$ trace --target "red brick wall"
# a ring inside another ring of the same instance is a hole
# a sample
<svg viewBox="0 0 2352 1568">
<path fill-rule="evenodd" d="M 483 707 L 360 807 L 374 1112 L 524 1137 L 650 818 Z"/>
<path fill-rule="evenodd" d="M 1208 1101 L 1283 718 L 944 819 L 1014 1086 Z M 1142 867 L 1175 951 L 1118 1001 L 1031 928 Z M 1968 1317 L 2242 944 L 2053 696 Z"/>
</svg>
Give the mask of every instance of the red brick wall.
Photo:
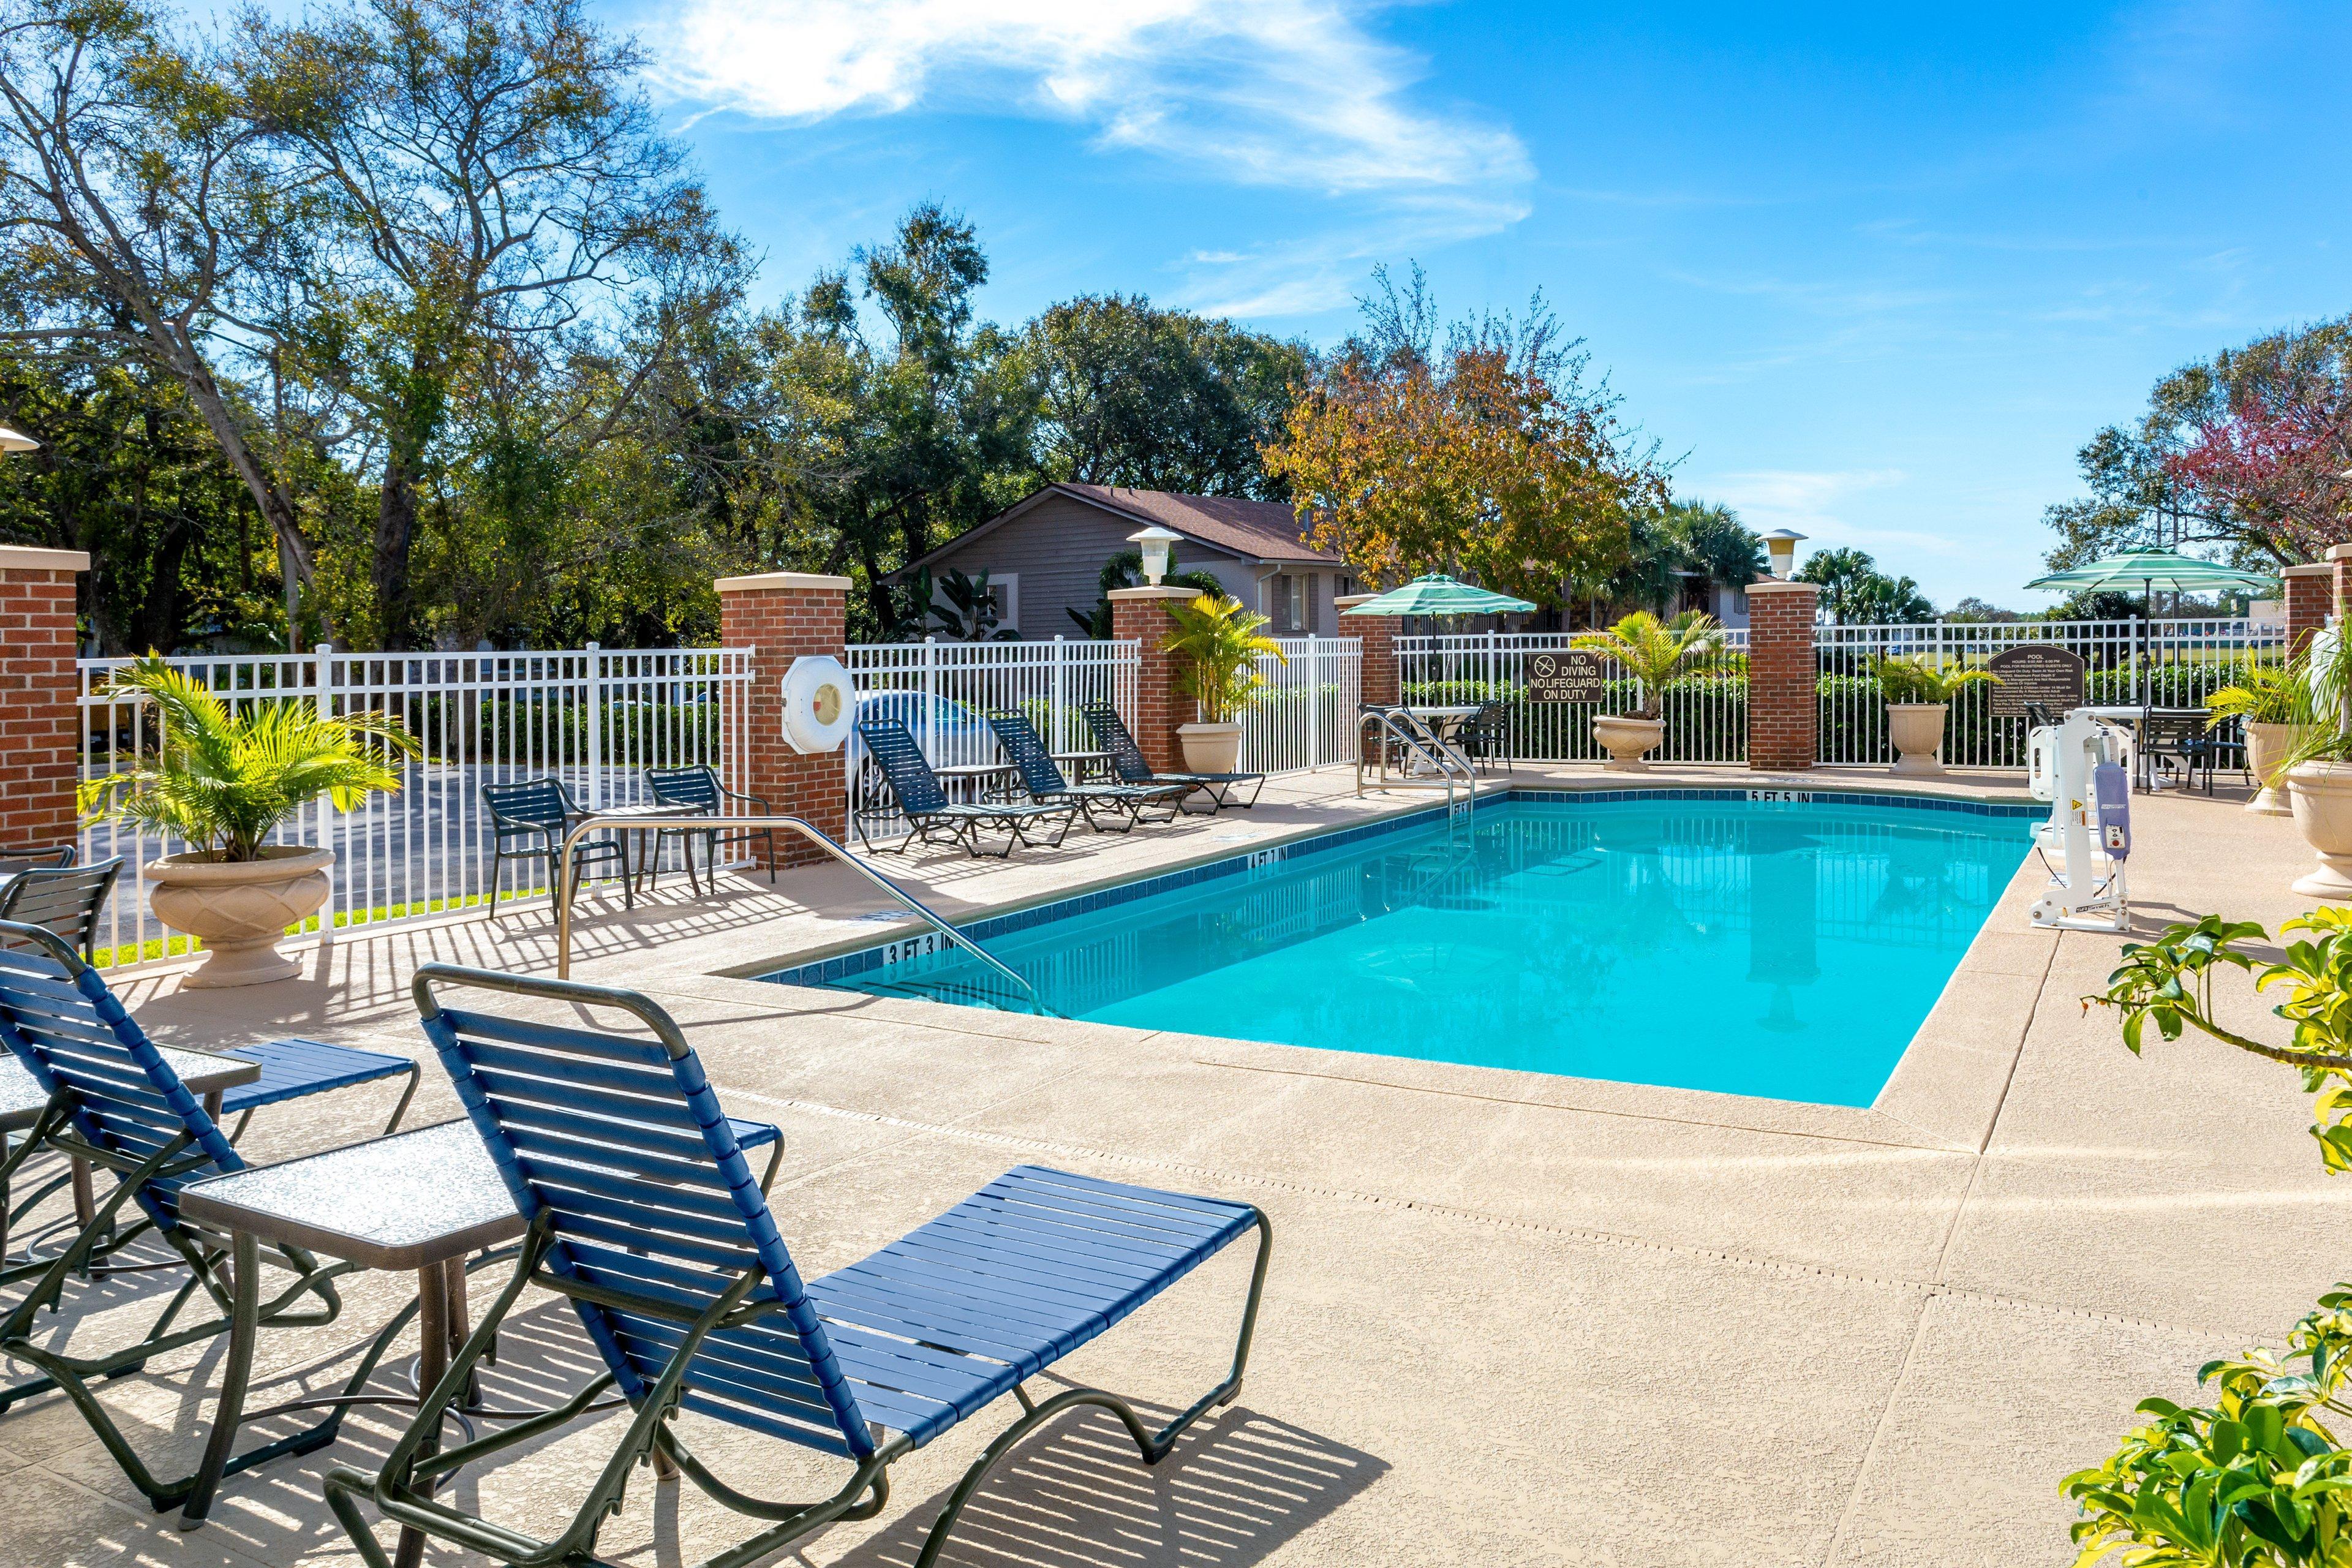
<svg viewBox="0 0 2352 1568">
<path fill-rule="evenodd" d="M 1780 772 L 1811 769 L 1819 744 L 1814 623 L 1818 588 L 1812 584 L 1769 581 L 1749 587 L 1749 765 L 1752 770 Z"/>
<path fill-rule="evenodd" d="M 1157 772 L 1182 772 L 1181 746 L 1176 734 L 1177 726 L 1195 721 L 1195 705 L 1175 692 L 1176 661 L 1160 647 L 1172 626 L 1166 608 L 1171 602 L 1186 602 L 1195 595 L 1195 590 L 1144 587 L 1112 592 L 1113 637 L 1139 643 L 1136 710 L 1123 715 L 1147 760 Z"/>
<path fill-rule="evenodd" d="M 1394 643 L 1402 627 L 1401 618 L 1382 616 L 1340 616 L 1337 619 L 1338 636 L 1361 638 L 1360 697 L 1364 702 L 1393 704 L 1401 700 L 1401 686 Z M 1341 597 L 1334 602 L 1341 612 L 1375 595 L 1363 595 Z"/>
<path fill-rule="evenodd" d="M 847 579 L 777 573 L 765 577 L 725 579 L 719 583 L 722 645 L 752 649 L 747 711 L 750 730 L 748 778 L 737 787 L 764 799 L 772 812 L 801 816 L 838 841 L 846 837 L 845 764 L 841 752 L 810 754 L 794 752 L 781 733 L 781 680 L 796 657 L 824 655 L 841 658 L 845 652 Z M 778 864 L 788 867 L 824 859 L 823 852 L 782 831 L 774 838 Z M 751 846 L 755 857 L 764 854 L 756 839 Z"/>
<path fill-rule="evenodd" d="M 2291 655 L 2299 655 L 2313 635 L 2320 629 L 2332 611 L 2336 590 L 2336 567 L 2324 563 L 2287 567 L 2283 572 L 2287 637 Z"/>
<path fill-rule="evenodd" d="M 79 720 L 76 656 L 76 569 L 69 564 L 54 567 L 0 565 L 0 846 L 45 847 L 76 842 Z M 0 556 L 50 556 L 68 563 L 87 560 L 68 552 L 0 552 Z"/>
</svg>

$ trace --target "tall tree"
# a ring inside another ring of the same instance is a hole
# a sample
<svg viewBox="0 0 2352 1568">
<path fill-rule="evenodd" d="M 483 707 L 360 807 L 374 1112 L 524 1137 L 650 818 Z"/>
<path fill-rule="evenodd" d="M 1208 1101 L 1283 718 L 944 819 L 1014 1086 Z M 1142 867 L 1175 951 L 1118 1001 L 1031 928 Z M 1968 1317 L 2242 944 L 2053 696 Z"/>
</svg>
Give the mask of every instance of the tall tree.
<svg viewBox="0 0 2352 1568">
<path fill-rule="evenodd" d="M 1309 359 L 1303 346 L 1244 331 L 1225 321 L 1154 308 L 1144 296 L 1082 296 L 1053 306 L 1029 324 L 1023 336 L 1023 347 L 1037 377 L 1042 415 L 1038 426 L 1039 467 L 1053 479 L 1212 495 L 1281 500 L 1281 489 L 1261 465 L 1260 449 L 1279 437 L 1297 384 L 1305 379 Z"/>
<path fill-rule="evenodd" d="M 1822 608 L 1832 622 L 1842 625 L 1865 625 L 1921 623 L 1934 619 L 1934 608 L 1910 576 L 1895 577 L 1880 571 L 1873 556 L 1853 548 L 1834 548 L 1815 552 L 1796 574 L 1796 580 L 1822 585 Z"/>
<path fill-rule="evenodd" d="M 0 340 L 95 363 L 133 356 L 178 384 L 271 531 L 279 552 L 291 625 L 296 585 L 315 582 L 315 562 L 292 473 L 301 438 L 263 416 L 242 393 L 236 374 L 249 346 L 224 329 L 237 294 L 272 244 L 289 188 L 265 154 L 262 130 L 222 61 L 176 43 L 149 8 L 119 0 L 7 0 L 0 4 L 0 300 L 12 322 Z"/>
<path fill-rule="evenodd" d="M 300 376 L 363 410 L 377 504 L 370 569 L 380 641 L 387 647 L 408 647 L 415 630 L 412 564 L 420 511 L 460 389 L 478 363 L 528 358 L 551 365 L 600 331 L 615 331 L 644 300 L 733 259 L 676 146 L 659 132 L 638 80 L 643 58 L 634 42 L 607 37 L 587 21 L 577 0 L 365 0 L 280 26 L 257 12 L 246 20 L 242 85 L 292 172 L 320 201 L 319 226 L 291 255 L 300 286 L 287 316 L 264 324 Z M 657 336 L 614 393 L 626 399 L 670 345 Z"/>
<path fill-rule="evenodd" d="M 1472 574 L 1486 585 L 1546 605 L 1561 605 L 1574 582 L 1602 577 L 1626 559 L 1633 518 L 1664 504 L 1665 482 L 1654 459 L 1616 420 L 1614 398 L 1582 381 L 1586 360 L 1538 297 L 1524 319 L 1488 317 L 1455 324 L 1438 345 L 1435 310 L 1418 268 L 1402 290 L 1378 273 L 1376 293 L 1364 302 L 1367 330 L 1333 354 L 1289 413 L 1283 439 L 1265 453 L 1268 472 L 1286 481 L 1311 518 L 1316 544 L 1341 553 L 1370 580 L 1391 584 L 1429 570 Z"/>
</svg>

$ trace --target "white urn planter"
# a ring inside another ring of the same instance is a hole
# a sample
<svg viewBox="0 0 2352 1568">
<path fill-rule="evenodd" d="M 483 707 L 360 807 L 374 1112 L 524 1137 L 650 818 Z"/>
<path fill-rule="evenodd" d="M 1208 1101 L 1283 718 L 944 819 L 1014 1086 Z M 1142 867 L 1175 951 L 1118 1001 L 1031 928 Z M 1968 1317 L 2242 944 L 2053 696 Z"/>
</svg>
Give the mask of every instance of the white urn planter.
<svg viewBox="0 0 2352 1568">
<path fill-rule="evenodd" d="M 330 893 L 329 869 L 335 862 L 333 851 L 299 847 L 265 848 L 262 858 L 252 861 L 223 861 L 205 853 L 168 856 L 148 863 L 144 869 L 154 915 L 166 926 L 201 940 L 207 962 L 182 983 L 188 988 L 217 988 L 257 984 L 299 974 L 299 965 L 276 950 L 287 929 L 320 911 Z"/>
<path fill-rule="evenodd" d="M 2284 775 L 2296 827 L 2318 854 L 2320 868 L 2292 884 L 2294 892 L 2331 902 L 2352 902 L 2352 763 L 2315 762 L 2304 763 L 2288 770 Z"/>
<path fill-rule="evenodd" d="M 1228 773 L 1237 772 L 1243 729 L 1238 722 L 1195 722 L 1180 725 L 1177 731 L 1187 771 L 1198 773 Z"/>
<path fill-rule="evenodd" d="M 1664 720 L 1621 715 L 1599 715 L 1593 719 L 1593 736 L 1611 754 L 1605 767 L 1612 771 L 1645 772 L 1644 754 L 1663 742 L 1665 727 Z"/>
<path fill-rule="evenodd" d="M 1898 755 L 1892 771 L 1901 774 L 1927 775 L 1940 774 L 1945 770 L 1938 755 L 1944 734 L 1948 703 L 1890 703 L 1886 705 L 1889 738 Z"/>
<path fill-rule="evenodd" d="M 2250 812 L 2278 816 L 2293 816 L 2280 775 L 2285 760 L 2306 731 L 2306 725 L 2249 722 L 2244 725 L 2248 765 L 2261 786 L 2245 808 Z"/>
</svg>

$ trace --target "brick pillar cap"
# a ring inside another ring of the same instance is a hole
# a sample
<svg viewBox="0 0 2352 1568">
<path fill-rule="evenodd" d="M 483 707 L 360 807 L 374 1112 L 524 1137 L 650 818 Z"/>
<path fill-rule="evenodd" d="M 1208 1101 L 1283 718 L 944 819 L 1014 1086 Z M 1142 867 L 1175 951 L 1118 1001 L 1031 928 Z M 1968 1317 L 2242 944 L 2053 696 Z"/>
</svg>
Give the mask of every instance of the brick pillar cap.
<svg viewBox="0 0 2352 1568">
<path fill-rule="evenodd" d="M 1202 595 L 1201 590 L 1189 587 L 1161 585 L 1133 587 L 1110 591 L 1107 596 L 1112 601 L 1190 600 Z"/>
<path fill-rule="evenodd" d="M 1802 592 L 1808 594 L 1818 594 L 1821 585 L 1816 584 L 1777 579 L 1760 580 L 1750 584 L 1746 591 L 1750 595 L 1780 592 L 1786 593 Z"/>
<path fill-rule="evenodd" d="M 2332 576 L 2334 570 L 2333 564 L 2326 563 L 2314 563 L 2284 567 L 2281 575 L 2287 577 L 2313 577 Z"/>
<path fill-rule="evenodd" d="M 845 576 L 784 572 L 722 578 L 715 582 L 716 591 L 720 594 L 769 590 L 833 590 L 845 593 L 852 585 L 852 580 Z"/>
<path fill-rule="evenodd" d="M 1343 611 L 1382 596 L 1377 594 L 1367 593 L 1336 597 L 1333 602 L 1336 609 Z M 1370 618 L 1402 618 L 1400 617 L 1359 617 L 1360 619 Z"/>
<path fill-rule="evenodd" d="M 2330 562 L 2352 559 L 2352 543 L 2340 543 L 2328 548 L 2327 556 Z"/>
<path fill-rule="evenodd" d="M 0 545 L 0 569 L 27 570 L 75 574 L 89 571 L 91 559 L 88 552 L 8 545 Z"/>
</svg>

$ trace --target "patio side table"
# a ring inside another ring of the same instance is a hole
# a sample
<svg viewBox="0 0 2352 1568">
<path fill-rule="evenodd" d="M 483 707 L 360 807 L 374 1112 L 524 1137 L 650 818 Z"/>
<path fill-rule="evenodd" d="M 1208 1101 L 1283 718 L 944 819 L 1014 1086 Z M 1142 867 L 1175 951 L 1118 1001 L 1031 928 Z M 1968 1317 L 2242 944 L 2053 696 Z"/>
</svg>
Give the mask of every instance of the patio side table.
<svg viewBox="0 0 2352 1568">
<path fill-rule="evenodd" d="M 961 795 L 963 804 L 986 804 L 1004 797 L 1010 787 L 1008 782 L 1017 778 L 1019 771 L 1008 763 L 940 766 L 932 771 L 951 800 Z"/>
<path fill-rule="evenodd" d="M 234 1324 L 221 1397 L 194 1490 L 182 1511 L 184 1530 L 203 1522 L 233 1447 L 257 1333 L 259 1247 L 265 1242 L 293 1245 L 372 1268 L 415 1271 L 418 1284 L 421 1393 L 437 1384 L 466 1336 L 465 1264 L 467 1254 L 520 1237 L 526 1227 L 487 1149 L 469 1122 L 455 1121 L 190 1184 L 180 1195 L 180 1213 L 190 1221 L 230 1233 L 234 1246 Z M 401 1531 L 395 1568 L 417 1568 L 425 1543 L 421 1532 Z"/>
<path fill-rule="evenodd" d="M 1111 753 L 1102 751 L 1073 751 L 1051 753 L 1052 759 L 1062 771 L 1067 782 L 1073 784 L 1116 782 L 1111 765 Z"/>
</svg>

